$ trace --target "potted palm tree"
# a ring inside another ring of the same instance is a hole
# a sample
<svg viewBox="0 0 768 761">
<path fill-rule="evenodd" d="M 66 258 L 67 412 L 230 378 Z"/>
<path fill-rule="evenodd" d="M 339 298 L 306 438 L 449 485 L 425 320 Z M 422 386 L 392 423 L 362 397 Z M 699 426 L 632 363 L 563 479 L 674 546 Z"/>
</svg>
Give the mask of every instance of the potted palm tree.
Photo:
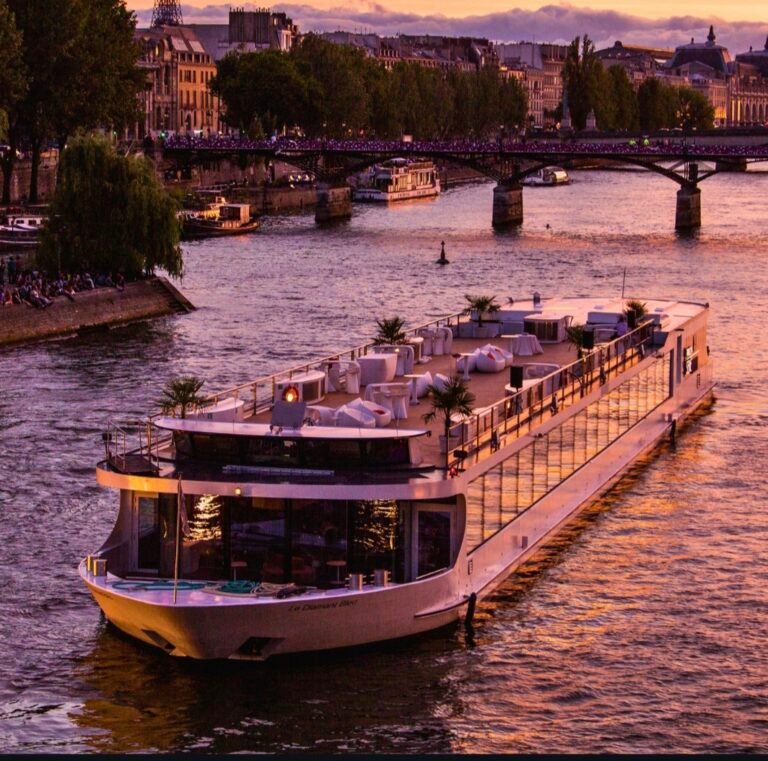
<svg viewBox="0 0 768 761">
<path fill-rule="evenodd" d="M 483 319 L 490 319 L 491 315 L 498 311 L 500 306 L 496 301 L 496 296 L 474 296 L 469 294 L 465 294 L 465 298 L 468 302 L 472 319 L 477 321 L 476 337 L 490 337 L 493 333 L 483 323 Z"/>
<path fill-rule="evenodd" d="M 391 318 L 377 319 L 376 323 L 379 331 L 373 340 L 375 344 L 394 345 L 406 343 L 406 335 L 403 329 L 405 325 L 405 319 L 397 316 Z"/>
<path fill-rule="evenodd" d="M 187 376 L 170 379 L 164 388 L 161 396 L 157 403 L 163 413 L 174 415 L 178 408 L 180 417 L 184 419 L 188 410 L 201 406 L 206 400 L 198 394 L 205 381 L 193 376 Z"/>
<path fill-rule="evenodd" d="M 632 315 L 634 313 L 634 325 L 639 326 L 644 320 L 648 312 L 647 307 L 647 303 L 635 299 L 627 300 L 625 304 L 624 314 L 631 327 L 633 322 Z"/>
<path fill-rule="evenodd" d="M 469 391 L 465 381 L 458 375 L 454 375 L 443 386 L 429 385 L 426 391 L 432 405 L 431 411 L 423 415 L 424 423 L 430 423 L 440 416 L 443 422 L 444 435 L 440 437 L 441 450 L 446 456 L 445 467 L 448 468 L 448 454 L 450 450 L 449 440 L 453 414 L 465 416 L 472 414 L 475 395 Z"/>
<path fill-rule="evenodd" d="M 585 330 L 584 325 L 578 324 L 572 324 L 566 328 L 566 336 L 569 343 L 576 347 L 577 351 L 577 358 L 581 359 L 583 355 L 584 343 L 584 336 Z"/>
</svg>

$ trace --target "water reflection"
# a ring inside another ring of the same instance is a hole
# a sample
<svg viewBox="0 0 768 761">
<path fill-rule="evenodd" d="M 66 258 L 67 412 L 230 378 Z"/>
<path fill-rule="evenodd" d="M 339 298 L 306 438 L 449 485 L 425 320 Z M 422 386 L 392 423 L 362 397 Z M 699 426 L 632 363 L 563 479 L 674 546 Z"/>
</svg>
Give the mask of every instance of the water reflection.
<svg viewBox="0 0 768 761">
<path fill-rule="evenodd" d="M 279 658 L 262 664 L 235 662 L 200 663 L 174 659 L 132 641 L 107 624 L 102 624 L 90 653 L 77 662 L 72 675 L 87 696 L 69 716 L 89 749 L 98 753 L 203 750 L 220 753 L 308 751 L 327 752 L 451 752 L 454 743 L 446 720 L 463 710 L 451 676 L 453 657 L 462 653 L 460 637 L 449 630 L 423 637 L 350 651 Z"/>
<path fill-rule="evenodd" d="M 768 515 L 761 504 L 768 455 L 765 321 L 768 287 L 764 259 L 765 179 L 716 174 L 703 189 L 704 227 L 695 239 L 674 234 L 675 183 L 635 173 L 574 173 L 579 181 L 563 192 L 526 192 L 524 226 L 509 235 L 491 230 L 492 185 L 451 189 L 436 202 L 397 213 L 366 206 L 341 228 L 317 230 L 311 214 L 269 219 L 255 236 L 189 245 L 183 290 L 199 308 L 195 312 L 96 335 L 0 352 L 0 539 L 3 594 L 0 598 L 0 723 L 6 751 L 292 750 L 425 752 L 768 751 L 765 715 L 768 671 L 766 590 L 768 561 Z M 465 292 L 520 298 L 534 292 L 620 295 L 625 266 L 628 295 L 684 296 L 712 302 L 711 343 L 719 381 L 716 405 L 678 439 L 674 454 L 667 445 L 507 583 L 477 612 L 475 648 L 467 648 L 462 629 L 364 651 L 254 664 L 198 664 L 172 659 L 124 638 L 103 623 L 72 569 L 111 531 L 117 509 L 115 494 L 94 485 L 93 467 L 104 451 L 99 432 L 109 418 L 126 419 L 146 414 L 169 376 L 199 374 L 211 391 L 366 339 L 375 332 L 375 318 L 400 313 L 411 323 L 455 309 Z M 443 239 L 451 266 L 434 265 Z"/>
</svg>

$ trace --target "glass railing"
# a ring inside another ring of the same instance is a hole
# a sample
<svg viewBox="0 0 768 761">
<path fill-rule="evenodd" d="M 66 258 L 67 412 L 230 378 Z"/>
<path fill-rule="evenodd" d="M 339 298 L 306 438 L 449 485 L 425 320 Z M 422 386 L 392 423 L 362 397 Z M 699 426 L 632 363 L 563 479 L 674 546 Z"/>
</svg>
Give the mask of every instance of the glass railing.
<svg viewBox="0 0 768 761">
<path fill-rule="evenodd" d="M 655 324 L 649 321 L 620 337 L 589 350 L 579 359 L 541 378 L 538 382 L 519 390 L 453 426 L 452 430 L 458 430 L 460 441 L 449 449 L 449 463 L 458 468 L 479 462 L 492 454 L 503 445 L 529 432 L 535 427 L 591 393 L 597 387 L 606 384 L 640 361 L 655 348 L 651 345 Z"/>
</svg>

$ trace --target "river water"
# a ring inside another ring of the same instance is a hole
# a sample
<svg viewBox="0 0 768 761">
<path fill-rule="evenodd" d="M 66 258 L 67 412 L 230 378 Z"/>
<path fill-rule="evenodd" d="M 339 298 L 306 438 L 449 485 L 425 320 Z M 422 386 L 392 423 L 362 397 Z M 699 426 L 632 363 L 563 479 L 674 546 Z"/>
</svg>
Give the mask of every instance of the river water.
<svg viewBox="0 0 768 761">
<path fill-rule="evenodd" d="M 673 230 L 676 186 L 662 178 L 634 172 L 575 172 L 571 187 L 525 190 L 525 223 L 518 232 L 495 234 L 490 227 L 492 185 L 452 188 L 438 199 L 388 208 L 356 207 L 352 222 L 321 231 L 310 214 L 269 218 L 254 236 L 187 245 L 182 287 L 199 311 L 89 337 L 0 352 L 0 748 L 7 752 L 253 751 L 330 752 L 768 752 L 768 526 L 764 474 L 768 448 L 766 219 L 768 215 L 768 174 L 717 175 L 703 184 L 703 228 L 696 237 L 678 237 Z M 364 340 L 374 333 L 374 318 L 402 314 L 413 324 L 462 307 L 465 293 L 526 297 L 532 293 L 619 296 L 625 267 L 627 295 L 706 299 L 713 305 L 710 342 L 719 381 L 715 404 L 686 429 L 674 448 L 665 444 L 479 607 L 473 643 L 457 628 L 409 641 L 337 654 L 309 655 L 260 664 L 202 664 L 173 659 L 135 643 L 107 626 L 74 572 L 79 559 L 103 542 L 116 516 L 116 495 L 96 488 L 93 467 L 103 452 L 99 432 L 110 418 L 128 419 L 148 413 L 167 378 L 185 373 L 203 377 L 210 392 Z M 436 267 L 442 239 L 452 265 Z"/>
</svg>

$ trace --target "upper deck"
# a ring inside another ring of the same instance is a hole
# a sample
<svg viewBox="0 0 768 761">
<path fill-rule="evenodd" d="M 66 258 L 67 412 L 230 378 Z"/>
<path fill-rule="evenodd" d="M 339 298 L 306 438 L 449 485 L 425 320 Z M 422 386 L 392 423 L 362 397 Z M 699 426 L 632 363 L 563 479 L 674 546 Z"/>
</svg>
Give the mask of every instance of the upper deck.
<svg viewBox="0 0 768 761">
<path fill-rule="evenodd" d="M 105 469 L 126 473 L 221 482 L 278 482 L 336 484 L 410 484 L 445 480 L 448 471 L 478 462 L 561 414 L 603 383 L 616 383 L 622 374 L 647 358 L 650 346 L 662 347 L 668 333 L 681 328 L 706 311 L 707 305 L 663 299 L 646 299 L 647 316 L 641 325 L 623 334 L 621 300 L 589 297 L 513 302 L 480 320 L 464 311 L 407 331 L 406 343 L 395 347 L 366 344 L 229 389 L 210 398 L 210 405 L 185 418 L 151 417 L 146 440 L 132 453 L 116 445 L 126 440 L 119 431 L 110 433 Z M 446 455 L 443 419 L 423 420 L 433 406 L 425 393 L 428 384 L 459 374 L 474 397 L 472 416 L 453 417 Z M 576 346 L 567 340 L 567 326 L 584 325 L 593 330 L 595 344 L 579 359 Z M 299 418 L 287 424 L 278 416 L 294 404 Z M 196 449 L 203 456 L 181 458 Z"/>
</svg>

